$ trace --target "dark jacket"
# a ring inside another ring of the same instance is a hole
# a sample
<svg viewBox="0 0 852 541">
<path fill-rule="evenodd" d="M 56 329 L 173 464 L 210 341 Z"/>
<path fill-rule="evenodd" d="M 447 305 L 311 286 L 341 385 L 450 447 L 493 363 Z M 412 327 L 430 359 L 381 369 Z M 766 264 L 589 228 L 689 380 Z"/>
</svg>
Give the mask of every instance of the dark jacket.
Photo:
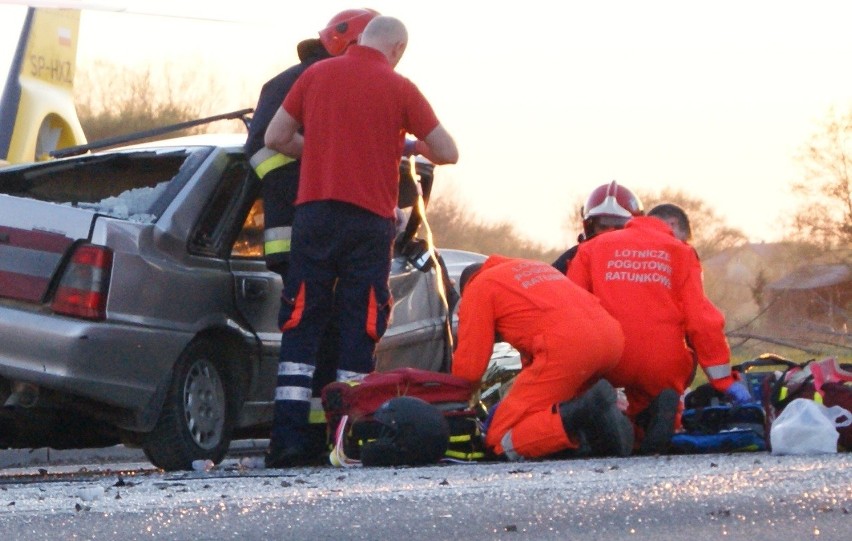
<svg viewBox="0 0 852 541">
<path fill-rule="evenodd" d="M 268 125 L 282 103 L 284 98 L 299 76 L 311 65 L 316 62 L 331 57 L 318 39 L 309 39 L 299 43 L 297 50 L 301 62 L 278 74 L 263 85 L 249 128 L 245 149 L 246 155 L 250 157 L 264 146 L 264 137 Z"/>
</svg>

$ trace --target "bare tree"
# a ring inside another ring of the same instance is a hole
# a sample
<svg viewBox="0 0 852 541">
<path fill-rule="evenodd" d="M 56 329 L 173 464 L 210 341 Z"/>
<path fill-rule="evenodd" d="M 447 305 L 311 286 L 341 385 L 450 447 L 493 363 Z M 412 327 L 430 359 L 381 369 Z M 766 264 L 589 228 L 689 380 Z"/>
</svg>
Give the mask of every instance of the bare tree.
<svg viewBox="0 0 852 541">
<path fill-rule="evenodd" d="M 166 66 L 160 74 L 152 72 L 151 68 L 134 69 L 96 61 L 93 66 L 79 72 L 75 87 L 77 112 L 86 137 L 90 141 L 152 129 L 199 118 L 211 110 L 219 93 L 213 78 L 206 80 L 198 73 L 191 73 Z M 206 125 L 173 134 L 176 136 L 205 132 Z"/>
<path fill-rule="evenodd" d="M 747 236 L 740 230 L 729 225 L 706 202 L 683 191 L 670 188 L 665 188 L 656 193 L 639 191 L 637 194 L 644 203 L 646 212 L 658 204 L 665 203 L 672 203 L 682 207 L 689 217 L 693 235 L 692 243 L 702 258 L 708 258 L 727 249 L 746 244 L 748 240 Z"/>
<path fill-rule="evenodd" d="M 570 240 L 576 238 L 579 243 L 583 231 L 582 221 L 583 223 L 582 213 L 583 207 L 586 201 L 585 197 L 581 198 L 577 197 L 569 212 L 562 221 L 562 229 L 566 236 Z"/>
<path fill-rule="evenodd" d="M 557 258 L 561 251 L 546 248 L 525 238 L 517 232 L 510 222 L 487 222 L 472 214 L 457 202 L 458 198 L 445 193 L 440 197 L 432 197 L 426 214 L 436 242 L 439 247 L 467 250 L 487 254 L 499 254 L 510 257 L 517 257 L 542 260 L 549 263 Z"/>
<path fill-rule="evenodd" d="M 831 109 L 820 130 L 811 136 L 798 157 L 804 169 L 804 181 L 792 184 L 793 191 L 802 196 L 803 203 L 794 216 L 789 229 L 792 238 L 814 243 L 824 248 L 852 248 L 852 169 L 852 109 L 842 112 Z"/>
</svg>

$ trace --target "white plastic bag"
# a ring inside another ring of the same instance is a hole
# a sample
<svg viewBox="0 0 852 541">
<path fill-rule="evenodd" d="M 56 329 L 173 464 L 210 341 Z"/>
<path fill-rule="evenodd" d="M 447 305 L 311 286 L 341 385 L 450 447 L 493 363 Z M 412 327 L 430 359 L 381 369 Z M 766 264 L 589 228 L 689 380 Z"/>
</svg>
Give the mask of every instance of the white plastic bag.
<svg viewBox="0 0 852 541">
<path fill-rule="evenodd" d="M 837 453 L 838 436 L 837 427 L 848 426 L 852 421 L 852 413 L 839 406 L 828 407 L 809 399 L 798 398 L 790 402 L 772 424 L 770 431 L 770 439 L 772 454 L 787 454 L 796 455 L 830 453 Z"/>
</svg>

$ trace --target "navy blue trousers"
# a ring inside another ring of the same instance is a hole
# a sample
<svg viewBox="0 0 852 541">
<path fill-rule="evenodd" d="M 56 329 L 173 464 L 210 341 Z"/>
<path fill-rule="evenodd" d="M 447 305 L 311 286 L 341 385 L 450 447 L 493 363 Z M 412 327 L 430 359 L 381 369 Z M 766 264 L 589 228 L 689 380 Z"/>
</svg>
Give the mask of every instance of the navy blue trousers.
<svg viewBox="0 0 852 541">
<path fill-rule="evenodd" d="M 279 320 L 282 334 L 271 445 L 275 447 L 304 447 L 314 373 L 317 368 L 317 355 L 324 331 L 333 317 L 339 333 L 339 354 L 336 360 L 336 373 L 344 378 L 372 372 L 375 366 L 375 346 L 387 328 L 392 301 L 389 289 L 391 249 L 395 233 L 394 219 L 381 217 L 357 206 L 335 201 L 319 201 L 297 206 L 293 226 L 290 267 L 285 281 Z"/>
</svg>

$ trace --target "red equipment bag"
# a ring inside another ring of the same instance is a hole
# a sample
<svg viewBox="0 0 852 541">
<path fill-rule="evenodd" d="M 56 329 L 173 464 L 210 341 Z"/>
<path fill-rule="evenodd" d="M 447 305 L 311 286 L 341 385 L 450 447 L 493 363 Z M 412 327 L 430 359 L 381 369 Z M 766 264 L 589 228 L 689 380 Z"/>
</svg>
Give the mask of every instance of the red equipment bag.
<svg viewBox="0 0 852 541">
<path fill-rule="evenodd" d="M 368 374 L 361 380 L 329 383 L 322 389 L 322 402 L 329 424 L 336 424 L 334 420 L 339 420 L 339 415 L 349 415 L 352 420 L 374 413 L 386 400 L 400 396 L 412 396 L 420 398 L 442 409 L 455 409 L 466 408 L 470 402 L 475 387 L 466 380 L 449 374 L 408 367 L 382 372 L 375 372 Z"/>
<path fill-rule="evenodd" d="M 475 387 L 466 380 L 449 374 L 408 367 L 383 372 L 372 372 L 361 380 L 330 383 L 324 387 L 321 394 L 323 408 L 326 415 L 329 436 L 334 444 L 343 443 L 346 458 L 357 459 L 360 455 L 360 445 L 377 436 L 379 429 L 378 424 L 372 420 L 372 414 L 384 403 L 392 398 L 400 396 L 411 396 L 423 399 L 442 411 L 450 426 L 450 445 L 445 457 L 465 461 L 482 459 L 484 455 L 479 414 L 470 404 Z M 345 418 L 345 426 L 338 427 Z"/>
</svg>

